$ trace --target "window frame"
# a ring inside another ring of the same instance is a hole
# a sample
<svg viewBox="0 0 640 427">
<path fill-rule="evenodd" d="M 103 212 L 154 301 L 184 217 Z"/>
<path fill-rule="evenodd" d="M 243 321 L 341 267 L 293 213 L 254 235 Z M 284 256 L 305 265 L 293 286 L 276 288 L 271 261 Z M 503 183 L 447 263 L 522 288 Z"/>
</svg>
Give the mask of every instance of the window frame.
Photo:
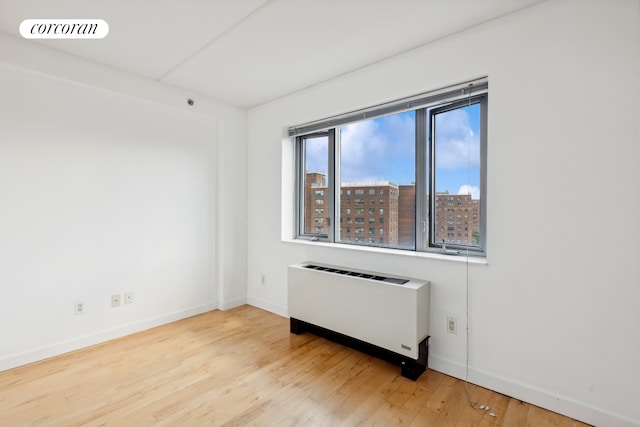
<svg viewBox="0 0 640 427">
<path fill-rule="evenodd" d="M 485 256 L 486 251 L 486 174 L 487 152 L 487 136 L 486 132 L 487 124 L 488 92 L 475 95 L 471 94 L 466 98 L 440 106 L 429 109 L 429 126 L 427 143 L 430 177 L 428 185 L 430 195 L 436 195 L 436 180 L 434 179 L 437 159 L 435 153 L 436 145 L 435 136 L 436 124 L 434 117 L 439 114 L 473 105 L 480 104 L 480 133 L 479 137 L 480 149 L 480 220 L 479 229 L 481 230 L 478 248 L 458 243 L 448 243 L 444 246 L 441 242 L 430 242 L 429 247 L 438 248 L 442 251 L 446 247 L 446 250 L 464 252 L 469 251 L 473 253 L 478 252 Z M 426 219 L 429 230 L 436 231 L 436 207 L 437 197 L 429 197 L 429 215 Z M 423 236 L 422 243 L 427 239 Z"/>
<path fill-rule="evenodd" d="M 487 225 L 487 173 L 488 79 L 484 77 L 408 98 L 300 126 L 289 128 L 289 135 L 294 138 L 295 174 L 296 195 L 295 206 L 296 211 L 295 220 L 295 238 L 341 244 L 354 244 L 354 240 L 340 239 L 340 227 L 334 225 L 339 223 L 341 198 L 336 196 L 341 194 L 339 173 L 340 153 L 339 128 L 350 123 L 382 117 L 407 111 L 415 111 L 415 192 L 416 196 L 415 223 L 415 249 L 381 246 L 386 249 L 414 252 L 431 252 L 458 255 L 486 256 Z M 453 243 L 446 243 L 446 251 L 441 242 L 427 242 L 427 235 L 436 236 L 435 146 L 433 117 L 437 114 L 475 104 L 480 104 L 480 198 L 479 203 L 480 225 L 480 238 L 477 246 Z M 304 169 L 305 155 L 305 139 L 327 137 L 328 145 L 328 171 L 326 179 L 328 196 L 328 206 L 324 205 L 328 231 L 327 235 L 304 232 L 305 201 L 305 187 L 306 173 Z M 381 247 L 357 242 L 357 238 L 355 244 L 364 247 Z M 429 195 L 429 208 L 427 213 L 426 196 Z M 422 199 L 419 194 L 425 195 Z"/>
<path fill-rule="evenodd" d="M 333 242 L 335 218 L 339 216 L 335 214 L 334 208 L 335 194 L 335 187 L 334 183 L 335 175 L 332 171 L 334 164 L 333 160 L 335 143 L 335 129 L 328 129 L 323 131 L 315 132 L 301 136 L 296 139 L 296 154 L 295 158 L 296 168 L 296 196 L 295 205 L 297 209 L 296 218 L 296 237 L 319 241 Z M 322 138 L 327 137 L 328 151 L 328 162 L 327 187 L 326 191 L 328 204 L 323 206 L 328 229 L 326 235 L 324 234 L 315 232 L 311 233 L 305 231 L 305 191 L 306 175 L 303 169 L 306 156 L 306 145 L 303 141 L 309 139 Z"/>
</svg>

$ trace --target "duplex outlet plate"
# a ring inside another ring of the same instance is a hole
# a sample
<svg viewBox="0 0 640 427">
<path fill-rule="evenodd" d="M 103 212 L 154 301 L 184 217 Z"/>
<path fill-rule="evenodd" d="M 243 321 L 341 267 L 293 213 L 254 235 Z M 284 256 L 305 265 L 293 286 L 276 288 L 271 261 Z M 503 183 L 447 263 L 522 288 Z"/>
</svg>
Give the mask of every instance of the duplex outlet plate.
<svg viewBox="0 0 640 427">
<path fill-rule="evenodd" d="M 455 317 L 447 317 L 447 325 L 446 325 L 448 333 L 457 334 L 457 318 Z"/>
<path fill-rule="evenodd" d="M 111 296 L 111 303 L 112 307 L 117 307 L 121 305 L 121 295 L 119 294 L 115 294 Z"/>
</svg>

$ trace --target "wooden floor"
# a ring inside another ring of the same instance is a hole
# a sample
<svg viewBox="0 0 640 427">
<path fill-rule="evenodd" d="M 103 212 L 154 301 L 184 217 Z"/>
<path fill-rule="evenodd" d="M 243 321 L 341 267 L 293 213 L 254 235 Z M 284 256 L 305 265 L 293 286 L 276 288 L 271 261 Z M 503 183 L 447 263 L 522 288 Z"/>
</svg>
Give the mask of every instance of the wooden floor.
<svg viewBox="0 0 640 427">
<path fill-rule="evenodd" d="M 399 367 L 307 333 L 298 336 L 289 333 L 288 319 L 248 306 L 225 311 L 215 311 L 57 357 L 0 373 L 0 426 L 198 426 L 205 425 L 246 426 L 344 426 L 367 425 L 394 426 L 398 425 L 421 426 L 581 426 L 585 424 L 473 385 L 468 385 L 472 399 L 490 406 L 495 418 L 468 406 L 462 381 L 428 369 L 416 383 L 400 376 Z"/>
</svg>

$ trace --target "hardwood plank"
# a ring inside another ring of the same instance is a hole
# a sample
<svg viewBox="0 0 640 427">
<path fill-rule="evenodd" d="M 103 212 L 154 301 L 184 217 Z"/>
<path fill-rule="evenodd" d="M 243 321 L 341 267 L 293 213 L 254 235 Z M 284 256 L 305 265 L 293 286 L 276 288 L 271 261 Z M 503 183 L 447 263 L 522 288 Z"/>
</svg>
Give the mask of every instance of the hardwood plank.
<svg viewBox="0 0 640 427">
<path fill-rule="evenodd" d="M 0 425 L 5 426 L 171 426 L 179 425 L 200 426 L 325 426 L 329 425 L 406 426 L 444 425 L 477 426 L 585 426 L 587 425 L 474 385 L 469 385 L 472 400 L 490 405 L 497 418 L 468 406 L 463 382 L 438 372 L 428 370 L 415 382 L 400 376 L 399 367 L 308 333 L 298 335 L 290 334 L 288 319 L 246 305 L 225 311 L 214 311 L 70 353 L 20 367 L 0 373 Z"/>
<path fill-rule="evenodd" d="M 532 425 L 528 419 L 529 409 L 529 405 L 525 402 L 515 399 L 511 399 L 508 404 L 504 415 L 500 417 L 501 421 L 504 425 L 521 426 L 525 426 Z"/>
</svg>

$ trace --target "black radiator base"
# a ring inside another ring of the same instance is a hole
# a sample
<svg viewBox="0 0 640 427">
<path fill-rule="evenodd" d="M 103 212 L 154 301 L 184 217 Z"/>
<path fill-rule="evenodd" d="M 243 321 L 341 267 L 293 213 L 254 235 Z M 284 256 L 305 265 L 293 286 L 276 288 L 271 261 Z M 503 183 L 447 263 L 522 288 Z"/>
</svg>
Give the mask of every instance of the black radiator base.
<svg viewBox="0 0 640 427">
<path fill-rule="evenodd" d="M 290 333 L 298 334 L 309 332 L 322 337 L 376 357 L 401 366 L 401 375 L 411 380 L 416 381 L 427 368 L 428 350 L 428 344 L 429 336 L 419 343 L 418 359 L 414 359 L 355 338 L 294 318 L 290 318 Z"/>
</svg>

